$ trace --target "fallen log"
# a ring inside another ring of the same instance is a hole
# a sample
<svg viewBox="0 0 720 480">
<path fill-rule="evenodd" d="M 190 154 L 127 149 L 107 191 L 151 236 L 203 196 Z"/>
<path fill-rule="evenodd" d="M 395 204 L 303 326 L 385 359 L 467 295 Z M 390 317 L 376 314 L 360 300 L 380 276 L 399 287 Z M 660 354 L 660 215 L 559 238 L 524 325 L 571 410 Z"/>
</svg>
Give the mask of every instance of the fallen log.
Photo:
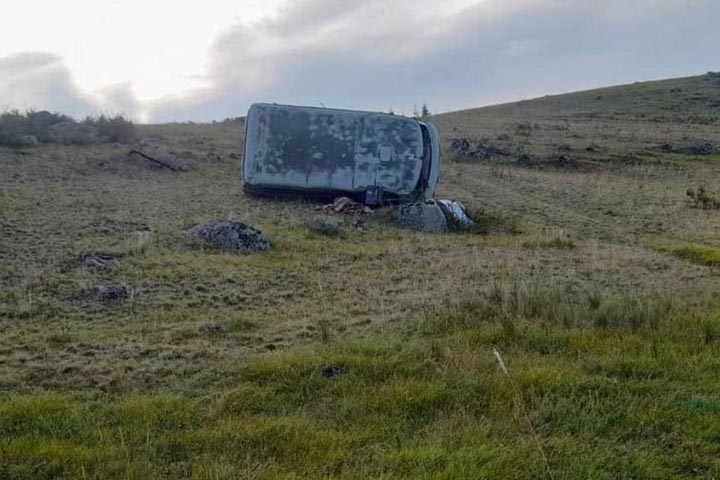
<svg viewBox="0 0 720 480">
<path fill-rule="evenodd" d="M 178 161 L 173 155 L 166 153 L 160 153 L 152 155 L 147 154 L 139 150 L 131 150 L 128 154 L 128 156 L 135 154 L 140 156 L 164 168 L 166 168 L 172 171 L 188 171 L 187 167 Z"/>
</svg>

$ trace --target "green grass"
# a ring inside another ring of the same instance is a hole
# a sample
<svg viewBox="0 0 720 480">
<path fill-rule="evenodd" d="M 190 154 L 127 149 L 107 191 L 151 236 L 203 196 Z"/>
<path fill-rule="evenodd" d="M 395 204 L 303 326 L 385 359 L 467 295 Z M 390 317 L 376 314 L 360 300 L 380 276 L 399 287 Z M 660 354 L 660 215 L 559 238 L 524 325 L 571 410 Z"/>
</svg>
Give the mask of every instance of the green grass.
<svg viewBox="0 0 720 480">
<path fill-rule="evenodd" d="M 720 249 L 701 245 L 685 245 L 687 246 L 676 247 L 669 249 L 673 254 L 681 258 L 687 259 L 691 261 L 702 265 L 715 266 L 720 265 Z"/>
<path fill-rule="evenodd" d="M 462 201 L 479 221 L 475 231 L 432 236 L 396 228 L 389 210 L 358 218 L 334 215 L 344 235 L 330 239 L 306 231 L 307 221 L 328 219 L 313 203 L 250 198 L 243 194 L 236 176 L 242 124 L 138 126 L 138 135 L 180 157 L 190 168 L 186 173 L 157 170 L 113 145 L 42 146 L 24 151 L 0 149 L 0 426 L 0 479 L 290 478 L 383 479 L 400 478 L 709 479 L 718 477 L 720 305 L 716 248 L 720 214 L 692 207 L 685 191 L 720 178 L 718 154 L 693 155 L 693 146 L 720 143 L 713 112 L 702 103 L 720 89 L 712 75 L 548 98 L 434 117 L 444 138 L 481 138 L 511 155 L 477 162 L 456 162 L 446 153 L 438 196 Z M 262 229 L 276 245 L 274 250 L 251 256 L 228 255 L 191 242 L 183 230 L 209 219 L 239 220 Z M 96 286 L 111 283 L 127 285 L 134 295 L 124 303 L 102 303 L 94 294 Z M 117 270 L 92 270 L 80 265 L 81 255 L 96 251 L 118 256 Z M 574 160 L 563 166 L 551 160 L 560 153 Z M 531 166 L 517 161 L 521 153 L 532 157 Z M 495 350 L 509 370 L 502 371 Z"/>
<path fill-rule="evenodd" d="M 97 478 L 185 478 L 441 478 L 544 478 L 544 455 L 555 478 L 605 478 L 617 476 L 643 478 L 711 478 L 720 472 L 720 463 L 714 460 L 720 391 L 714 379 L 719 344 L 703 340 L 707 326 L 688 313 L 662 317 L 658 325 L 633 328 L 631 323 L 605 327 L 557 326 L 516 317 L 517 327 L 508 337 L 503 317 L 474 312 L 484 320 L 473 325 L 449 321 L 457 312 L 450 310 L 436 314 L 447 317 L 443 334 L 420 334 L 407 339 L 344 340 L 325 345 L 265 354 L 238 362 L 231 387 L 184 396 L 165 393 L 114 395 L 83 393 L 7 395 L 0 407 L 0 470 L 6 478 L 55 478 L 59 476 Z M 321 374 L 325 366 L 343 367 L 347 374 L 330 380 Z M 492 352 L 499 347 L 510 376 L 503 374 Z M 523 412 L 527 412 L 541 445 L 533 443 Z"/>
</svg>

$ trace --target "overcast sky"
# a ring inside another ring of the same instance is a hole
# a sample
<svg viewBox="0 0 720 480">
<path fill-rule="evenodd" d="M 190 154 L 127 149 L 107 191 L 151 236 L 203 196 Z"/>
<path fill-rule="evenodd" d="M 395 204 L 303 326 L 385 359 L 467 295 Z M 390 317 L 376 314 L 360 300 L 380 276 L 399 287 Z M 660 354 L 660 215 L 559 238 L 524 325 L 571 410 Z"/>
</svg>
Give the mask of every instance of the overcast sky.
<svg viewBox="0 0 720 480">
<path fill-rule="evenodd" d="M 139 121 L 204 121 L 244 115 L 250 102 L 261 101 L 412 113 L 413 106 L 426 102 L 433 113 L 620 83 L 697 74 L 720 69 L 720 0 L 206 0 L 199 2 L 160 0 L 27 0 L 8 2 L 0 18 L 0 109 L 50 109 L 77 116 L 101 113 L 124 113 Z"/>
</svg>

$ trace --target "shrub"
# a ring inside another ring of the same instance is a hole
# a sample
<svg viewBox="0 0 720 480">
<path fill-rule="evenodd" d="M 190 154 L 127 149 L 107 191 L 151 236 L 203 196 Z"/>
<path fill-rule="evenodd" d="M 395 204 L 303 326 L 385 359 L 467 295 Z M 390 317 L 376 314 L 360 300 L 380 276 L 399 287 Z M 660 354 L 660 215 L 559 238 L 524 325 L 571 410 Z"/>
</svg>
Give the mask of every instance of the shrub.
<svg viewBox="0 0 720 480">
<path fill-rule="evenodd" d="M 5 112 L 0 115 L 0 145 L 15 147 L 32 146 L 40 142 L 48 142 L 52 141 L 51 134 L 51 127 L 57 124 L 73 120 L 71 118 L 61 114 L 44 111 L 37 112 L 32 110 L 23 114 L 18 111 Z"/>
<path fill-rule="evenodd" d="M 127 143 L 133 140 L 135 136 L 135 129 L 133 123 L 121 116 L 107 117 L 103 115 L 96 118 L 88 117 L 82 122 L 77 122 L 72 118 L 62 114 L 46 111 L 29 111 L 23 113 L 12 111 L 0 114 L 0 145 L 12 147 L 23 147 L 34 146 L 39 143 L 84 144 L 107 142 L 114 142 Z"/>
<path fill-rule="evenodd" d="M 694 208 L 701 208 L 704 210 L 720 210 L 720 199 L 716 196 L 706 191 L 705 186 L 701 186 L 696 190 L 691 189 L 693 188 L 688 189 L 686 193 L 693 203 Z"/>
<path fill-rule="evenodd" d="M 96 118 L 87 117 L 83 123 L 91 126 L 96 129 L 101 141 L 121 143 L 130 143 L 135 137 L 135 128 L 133 123 L 120 115 L 109 117 L 102 115 Z"/>
</svg>

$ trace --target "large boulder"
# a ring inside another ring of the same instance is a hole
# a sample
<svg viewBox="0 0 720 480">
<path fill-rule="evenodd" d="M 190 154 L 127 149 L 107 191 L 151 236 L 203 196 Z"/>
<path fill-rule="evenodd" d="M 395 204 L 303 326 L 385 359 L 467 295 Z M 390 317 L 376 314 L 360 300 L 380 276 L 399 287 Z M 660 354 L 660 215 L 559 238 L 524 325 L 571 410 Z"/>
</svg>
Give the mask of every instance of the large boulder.
<svg viewBox="0 0 720 480">
<path fill-rule="evenodd" d="M 228 252 L 245 254 L 268 250 L 272 248 L 272 244 L 259 230 L 240 222 L 214 221 L 192 227 L 188 232 L 192 236 L 217 248 Z"/>
<path fill-rule="evenodd" d="M 439 205 L 432 200 L 427 202 L 420 202 L 399 206 L 396 212 L 396 217 L 397 221 L 401 226 L 412 229 L 417 231 L 433 233 L 443 233 L 447 231 L 448 227 L 448 223 L 445 215 Z"/>
</svg>

